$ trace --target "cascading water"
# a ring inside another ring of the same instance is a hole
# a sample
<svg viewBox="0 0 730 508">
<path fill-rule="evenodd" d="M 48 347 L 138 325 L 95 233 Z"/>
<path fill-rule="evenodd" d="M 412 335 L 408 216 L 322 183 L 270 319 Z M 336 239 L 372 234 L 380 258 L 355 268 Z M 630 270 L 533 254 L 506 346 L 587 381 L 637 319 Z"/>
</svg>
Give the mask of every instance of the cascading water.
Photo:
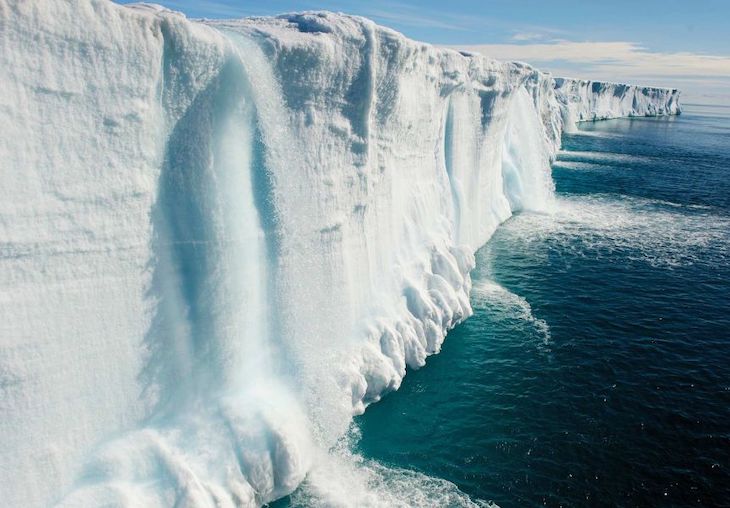
<svg viewBox="0 0 730 508">
<path fill-rule="evenodd" d="M 502 170 L 504 182 L 504 191 L 510 203 L 512 211 L 549 211 L 554 199 L 554 186 L 550 175 L 549 154 L 542 150 L 535 150 L 544 140 L 538 118 L 531 100 L 526 90 L 522 88 L 515 93 L 510 107 L 509 118 L 504 140 Z"/>
<path fill-rule="evenodd" d="M 470 254 L 444 250 L 443 242 L 454 235 L 452 223 L 430 210 L 426 202 L 459 184 L 457 175 L 477 182 L 464 206 L 495 211 L 491 230 L 510 213 L 499 185 L 504 173 L 506 197 L 542 206 L 544 199 L 533 181 L 548 177 L 546 155 L 530 155 L 536 143 L 544 147 L 544 135 L 529 94 L 522 88 L 485 116 L 483 100 L 464 100 L 458 112 L 437 102 L 426 109 L 409 103 L 406 112 L 446 114 L 447 150 L 428 162 L 438 184 L 413 190 L 414 180 L 379 174 L 380 182 L 368 183 L 372 148 L 367 148 L 387 132 L 387 122 L 404 122 L 393 114 L 372 125 L 365 110 L 342 110 L 356 140 L 343 139 L 355 152 L 351 165 L 377 194 L 384 187 L 397 214 L 376 225 L 362 224 L 348 232 L 349 220 L 321 229 L 313 239 L 302 234 L 317 220 L 332 222 L 332 210 L 322 209 L 313 189 L 286 175 L 320 179 L 308 158 L 313 142 L 325 136 L 316 129 L 331 129 L 327 122 L 303 124 L 291 104 L 303 98 L 286 88 L 264 52 L 269 40 L 244 25 L 221 25 L 229 44 L 219 73 L 177 121 L 169 136 L 155 211 L 156 247 L 160 261 L 156 266 L 152 289 L 162 300 L 147 336 L 151 351 L 149 384 L 158 391 L 159 408 L 146 425 L 108 444 L 83 475 L 91 479 L 66 497 L 65 504 L 86 503 L 122 482 L 129 486 L 118 495 L 148 504 L 182 488 L 177 497 L 195 506 L 225 502 L 259 504 L 290 493 L 314 464 L 316 471 L 344 467 L 342 450 L 329 459 L 326 451 L 347 432 L 352 414 L 398 385 L 407 365 L 422 366 L 426 355 L 438 350 L 446 329 L 471 312 L 466 296 L 469 286 Z M 348 70 L 359 101 L 364 93 L 377 108 L 376 43 L 370 24 L 355 23 L 370 46 Z M 358 247 L 329 258 L 323 249 L 329 242 L 339 249 L 347 232 L 367 239 Z M 482 237 L 491 234 L 472 214 L 458 220 Z M 488 145 L 505 127 L 505 162 Z M 373 241 L 384 233 L 394 252 L 371 253 Z M 354 206 L 356 216 L 369 206 L 382 207 L 365 193 Z M 130 452 L 158 465 L 150 471 L 128 462 Z M 331 493 L 338 481 L 322 482 L 315 473 L 310 482 Z M 371 273 L 362 296 L 351 293 L 365 282 L 359 273 L 364 267 Z M 446 133 L 435 131 L 425 141 L 438 148 Z M 368 482 L 371 474 L 352 471 L 348 481 Z M 472 151 L 468 165 L 454 155 L 464 153 L 463 138 Z M 344 174 L 342 196 L 353 194 L 353 182 Z M 393 262 L 403 275 L 381 279 Z M 152 492 L 139 482 L 152 479 L 163 486 Z M 421 171 L 421 167 L 402 161 L 400 171 Z M 398 242 L 389 230 L 404 230 L 406 242 Z M 363 297 L 385 302 L 368 309 Z M 441 199 L 447 211 L 459 198 Z M 328 309 L 329 319 L 319 318 L 320 309 Z M 509 171 L 520 171 L 516 185 Z M 345 279 L 327 280 L 340 272 Z M 380 148 L 381 159 L 391 151 Z M 342 290 L 337 302 L 328 300 Z M 180 468 L 190 480 L 180 479 Z"/>
<path fill-rule="evenodd" d="M 296 396 L 295 383 L 285 364 L 286 353 L 276 334 L 276 304 L 270 292 L 276 275 L 276 225 L 271 200 L 258 107 L 266 108 L 252 91 L 250 75 L 253 45 L 230 48 L 219 73 L 176 123 L 168 138 L 157 200 L 152 213 L 156 234 L 154 240 L 157 261 L 150 290 L 160 301 L 146 338 L 149 350 L 143 376 L 157 403 L 155 411 L 140 428 L 108 443 L 87 467 L 76 487 L 61 503 L 68 506 L 93 505 L 110 496 L 132 504 L 167 504 L 170 496 L 190 506 L 260 504 L 290 492 L 302 479 L 308 467 L 309 427 Z"/>
</svg>

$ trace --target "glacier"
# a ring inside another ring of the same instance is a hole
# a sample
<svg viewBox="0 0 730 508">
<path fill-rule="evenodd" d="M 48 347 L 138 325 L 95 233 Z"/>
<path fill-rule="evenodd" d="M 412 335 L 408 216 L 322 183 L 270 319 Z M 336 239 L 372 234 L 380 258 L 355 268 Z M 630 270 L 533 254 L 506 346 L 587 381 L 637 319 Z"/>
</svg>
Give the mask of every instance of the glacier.
<svg viewBox="0 0 730 508">
<path fill-rule="evenodd" d="M 654 116 L 675 115 L 681 113 L 679 102 L 680 91 L 676 89 L 641 87 L 624 84 L 600 82 L 565 78 L 555 78 L 556 99 L 559 101 L 565 130 L 573 130 L 577 122 L 609 119 L 619 117 Z"/>
<path fill-rule="evenodd" d="M 383 469 L 355 457 L 346 444 L 353 416 L 398 386 L 409 368 L 417 368 L 439 350 L 448 330 L 471 315 L 470 292 L 474 253 L 517 210 L 549 212 L 554 202 L 550 165 L 560 145 L 560 134 L 580 120 L 679 113 L 679 91 L 555 78 L 526 65 L 418 43 L 363 18 L 321 11 L 232 21 L 194 21 L 155 5 L 122 6 L 103 0 L 32 2 L 0 0 L 0 395 L 0 498 L 5 506 L 257 506 L 289 494 L 306 479 L 325 505 L 471 504 L 470 500 L 438 480 L 403 472 L 390 493 L 371 493 Z"/>
</svg>

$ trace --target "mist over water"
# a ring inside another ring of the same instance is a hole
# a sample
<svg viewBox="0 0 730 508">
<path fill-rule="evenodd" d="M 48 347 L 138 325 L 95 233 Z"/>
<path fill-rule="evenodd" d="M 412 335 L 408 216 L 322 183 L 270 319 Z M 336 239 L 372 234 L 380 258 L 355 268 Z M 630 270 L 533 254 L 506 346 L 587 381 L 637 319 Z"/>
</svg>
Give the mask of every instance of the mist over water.
<svg viewBox="0 0 730 508">
<path fill-rule="evenodd" d="M 440 354 L 430 359 L 426 367 L 408 374 L 399 390 L 373 405 L 355 422 L 361 435 L 354 447 L 364 460 L 395 470 L 414 472 L 451 483 L 473 500 L 490 500 L 501 506 L 723 506 L 730 497 L 730 308 L 730 118 L 721 111 L 689 106 L 680 118 L 628 119 L 582 124 L 578 132 L 563 137 L 563 149 L 553 167 L 557 198 L 552 213 L 521 213 L 508 220 L 478 253 L 471 297 L 475 315 L 450 333 Z"/>
</svg>

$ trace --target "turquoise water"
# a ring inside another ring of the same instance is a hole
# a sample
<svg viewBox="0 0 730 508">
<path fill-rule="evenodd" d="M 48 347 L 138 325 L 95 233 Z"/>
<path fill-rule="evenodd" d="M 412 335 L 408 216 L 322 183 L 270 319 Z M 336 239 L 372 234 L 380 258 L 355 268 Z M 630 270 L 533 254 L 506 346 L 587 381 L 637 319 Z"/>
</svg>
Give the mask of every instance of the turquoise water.
<svg viewBox="0 0 730 508">
<path fill-rule="evenodd" d="M 358 453 L 381 464 L 448 480 L 473 499 L 491 500 L 501 506 L 730 506 L 730 185 L 730 110 L 688 106 L 681 117 L 628 119 L 582 124 L 578 133 L 564 136 L 563 151 L 552 169 L 558 195 L 555 214 L 520 214 L 508 220 L 478 253 L 472 295 L 475 315 L 450 333 L 440 354 L 429 359 L 426 367 L 409 373 L 400 389 L 372 406 L 355 422 L 361 432 Z"/>
</svg>

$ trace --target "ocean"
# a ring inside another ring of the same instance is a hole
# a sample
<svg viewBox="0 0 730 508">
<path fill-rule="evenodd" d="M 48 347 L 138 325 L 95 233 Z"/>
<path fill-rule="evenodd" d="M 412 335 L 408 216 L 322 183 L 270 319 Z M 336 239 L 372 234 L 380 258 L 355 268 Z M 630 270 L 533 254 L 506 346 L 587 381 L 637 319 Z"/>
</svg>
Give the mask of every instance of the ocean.
<svg viewBox="0 0 730 508">
<path fill-rule="evenodd" d="M 474 315 L 449 333 L 441 353 L 430 358 L 424 368 L 409 372 L 402 386 L 356 418 L 356 451 L 364 460 L 450 482 L 474 501 L 490 501 L 502 507 L 555 506 L 730 506 L 730 109 L 687 104 L 680 117 L 622 119 L 580 124 L 578 132 L 563 137 L 563 149 L 552 167 L 556 190 L 555 211 L 549 214 L 521 213 L 508 220 L 478 253 L 472 295 Z"/>
</svg>

